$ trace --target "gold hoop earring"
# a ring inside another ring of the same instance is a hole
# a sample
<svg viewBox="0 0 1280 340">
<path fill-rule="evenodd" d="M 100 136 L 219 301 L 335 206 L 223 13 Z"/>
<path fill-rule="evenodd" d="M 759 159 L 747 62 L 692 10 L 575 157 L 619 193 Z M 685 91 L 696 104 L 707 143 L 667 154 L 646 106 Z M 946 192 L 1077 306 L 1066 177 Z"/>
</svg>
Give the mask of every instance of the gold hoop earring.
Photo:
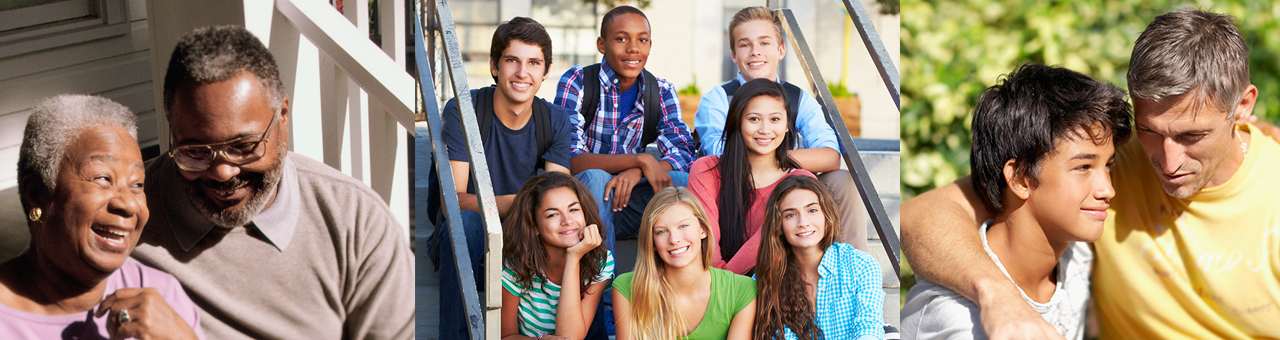
<svg viewBox="0 0 1280 340">
<path fill-rule="evenodd" d="M 39 222 L 42 216 L 42 210 L 38 207 L 31 209 L 27 217 L 28 217 L 30 221 L 35 222 Z"/>
</svg>

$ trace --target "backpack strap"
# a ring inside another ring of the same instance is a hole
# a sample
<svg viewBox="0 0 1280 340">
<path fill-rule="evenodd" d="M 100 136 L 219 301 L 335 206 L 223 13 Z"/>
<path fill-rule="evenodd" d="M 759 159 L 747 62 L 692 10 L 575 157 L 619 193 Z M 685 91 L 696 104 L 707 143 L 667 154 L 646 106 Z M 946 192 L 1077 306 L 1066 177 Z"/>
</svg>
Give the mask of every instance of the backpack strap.
<svg viewBox="0 0 1280 340">
<path fill-rule="evenodd" d="M 797 123 L 799 107 L 803 94 L 803 90 L 794 84 L 787 82 L 783 82 L 783 86 L 789 103 L 788 112 L 788 118 L 791 123 L 791 129 L 799 135 L 799 131 L 797 128 Z"/>
<path fill-rule="evenodd" d="M 537 143 L 537 157 L 541 157 L 549 151 L 553 141 L 553 133 L 550 122 L 551 118 L 550 115 L 553 111 L 548 105 L 553 105 L 543 100 L 535 98 L 535 102 L 532 105 L 532 119 L 535 126 L 535 136 Z M 545 169 L 545 159 L 539 162 Z"/>
<path fill-rule="evenodd" d="M 741 85 L 741 84 L 736 78 L 720 86 L 725 91 L 726 95 L 727 102 L 731 102 L 733 96 L 736 91 Z"/>
<path fill-rule="evenodd" d="M 582 104 L 580 108 L 580 112 L 584 119 L 583 126 L 583 131 L 590 131 L 591 124 L 594 122 L 595 115 L 598 109 L 600 93 L 600 87 L 599 74 L 601 65 L 598 63 L 584 67 L 582 72 L 583 78 L 583 90 L 581 100 Z"/>
<path fill-rule="evenodd" d="M 492 103 L 495 86 L 490 86 L 471 91 L 472 99 L 474 102 L 474 108 L 477 120 L 479 123 L 479 129 L 482 147 L 487 140 L 491 125 L 495 114 Z"/>
<path fill-rule="evenodd" d="M 663 114 L 662 107 L 663 105 L 660 94 L 661 90 L 656 77 L 646 70 L 642 70 L 642 75 L 644 78 L 643 88 L 644 114 L 644 123 L 642 131 L 642 152 L 645 147 L 656 140 L 658 136 L 658 127 L 661 121 Z"/>
</svg>

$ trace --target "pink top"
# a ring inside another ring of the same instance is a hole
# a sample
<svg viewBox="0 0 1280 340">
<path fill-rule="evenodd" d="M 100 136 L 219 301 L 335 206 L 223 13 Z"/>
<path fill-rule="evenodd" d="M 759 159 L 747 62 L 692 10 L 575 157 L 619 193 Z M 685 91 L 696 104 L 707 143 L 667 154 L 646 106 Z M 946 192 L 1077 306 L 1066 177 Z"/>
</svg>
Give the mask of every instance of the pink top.
<svg viewBox="0 0 1280 340">
<path fill-rule="evenodd" d="M 816 178 L 811 172 L 801 169 L 794 169 L 788 175 L 781 178 L 766 187 L 755 189 L 755 200 L 751 203 L 745 221 L 746 225 L 747 239 L 736 254 L 727 261 L 723 260 L 719 248 L 714 253 L 713 267 L 724 269 L 740 274 L 745 274 L 754 268 L 760 241 L 759 234 L 763 221 L 766 202 L 773 190 L 780 181 L 788 176 L 803 175 Z M 719 193 L 721 181 L 719 168 L 715 168 L 719 161 L 719 156 L 707 156 L 699 159 L 691 165 L 688 187 L 702 204 L 710 224 L 710 228 L 712 232 L 712 242 L 718 246 L 720 232 L 719 217 Z"/>
<path fill-rule="evenodd" d="M 112 315 L 108 313 L 100 317 L 94 317 L 93 312 L 97 309 L 66 315 L 43 315 L 31 313 L 0 304 L 0 339 L 106 339 L 110 337 L 107 330 L 107 318 Z M 123 265 L 108 277 L 103 298 L 121 288 L 150 287 L 156 289 L 173 310 L 191 326 L 199 339 L 205 339 L 204 334 L 200 326 L 200 317 L 197 308 L 187 295 L 178 281 L 172 276 L 159 270 L 141 264 L 129 258 Z"/>
</svg>

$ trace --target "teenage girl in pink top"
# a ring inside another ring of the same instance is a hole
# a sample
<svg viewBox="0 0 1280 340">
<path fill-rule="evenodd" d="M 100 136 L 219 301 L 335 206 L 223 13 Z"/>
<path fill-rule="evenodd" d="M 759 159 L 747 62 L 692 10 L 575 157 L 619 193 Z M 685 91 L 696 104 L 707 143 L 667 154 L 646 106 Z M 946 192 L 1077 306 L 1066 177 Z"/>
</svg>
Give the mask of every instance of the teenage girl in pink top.
<svg viewBox="0 0 1280 340">
<path fill-rule="evenodd" d="M 788 113 L 788 101 L 781 86 L 777 83 L 766 79 L 756 79 L 745 83 L 738 89 L 730 102 L 724 133 L 724 151 L 722 156 L 707 156 L 699 159 L 691 165 L 689 187 L 705 208 L 717 246 L 713 266 L 741 274 L 751 273 L 755 266 L 765 202 L 778 182 L 790 175 L 814 176 L 811 172 L 801 169 L 788 155 L 797 139 L 793 126 L 794 115 Z"/>
</svg>

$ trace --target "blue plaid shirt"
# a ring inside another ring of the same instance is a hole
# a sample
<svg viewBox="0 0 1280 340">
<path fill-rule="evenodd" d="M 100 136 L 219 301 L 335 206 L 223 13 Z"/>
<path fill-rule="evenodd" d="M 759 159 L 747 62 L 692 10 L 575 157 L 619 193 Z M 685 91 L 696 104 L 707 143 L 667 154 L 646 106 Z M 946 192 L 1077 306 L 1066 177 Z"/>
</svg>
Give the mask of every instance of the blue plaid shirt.
<svg viewBox="0 0 1280 340">
<path fill-rule="evenodd" d="M 584 75 L 582 66 L 575 66 L 564 73 L 558 83 L 554 103 L 571 110 L 570 121 L 573 127 L 573 138 L 571 146 L 571 157 L 584 153 L 609 154 L 627 154 L 644 152 L 644 147 L 641 143 L 644 119 L 643 93 L 650 90 L 643 87 L 644 81 L 639 78 L 633 86 L 642 86 L 630 113 L 619 112 L 619 102 L 622 92 L 618 85 L 619 78 L 603 59 L 598 76 L 602 86 L 598 109 L 593 124 L 584 124 L 584 116 L 579 112 L 582 104 L 583 80 Z M 659 86 L 663 117 L 659 122 L 659 133 L 656 143 L 663 156 L 661 160 L 669 162 L 675 170 L 687 172 L 689 164 L 694 160 L 690 128 L 682 121 L 681 110 L 674 86 L 660 77 L 657 81 Z M 590 131 L 585 130 L 587 126 L 591 127 Z"/>
<path fill-rule="evenodd" d="M 834 243 L 826 251 L 819 265 L 816 302 L 817 325 L 822 331 L 825 339 L 884 339 L 882 312 L 882 307 L 885 294 L 882 288 L 882 274 L 880 266 L 872 256 L 845 243 Z M 785 339 L 796 339 L 796 335 L 788 328 L 785 332 Z"/>
</svg>

